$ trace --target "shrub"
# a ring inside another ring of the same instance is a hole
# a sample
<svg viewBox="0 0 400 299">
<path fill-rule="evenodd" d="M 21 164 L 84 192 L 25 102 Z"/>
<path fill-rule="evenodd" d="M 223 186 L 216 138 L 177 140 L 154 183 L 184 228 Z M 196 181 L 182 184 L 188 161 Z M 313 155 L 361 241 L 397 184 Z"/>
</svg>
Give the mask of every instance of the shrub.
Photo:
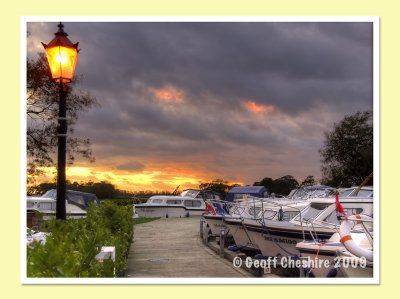
<svg viewBox="0 0 400 299">
<path fill-rule="evenodd" d="M 128 207 L 118 206 L 110 202 L 106 202 L 97 207 L 93 206 L 89 207 L 86 218 L 77 220 L 69 219 L 65 221 L 56 220 L 52 220 L 47 223 L 47 230 L 52 234 L 47 239 L 45 244 L 35 243 L 32 247 L 28 247 L 27 256 L 27 273 L 28 277 L 112 277 L 114 266 L 117 274 L 121 274 L 126 266 L 126 258 L 128 254 L 133 235 L 132 207 Z M 102 246 L 116 246 L 116 259 L 115 263 L 108 260 L 101 263 L 94 258 L 100 251 Z"/>
</svg>

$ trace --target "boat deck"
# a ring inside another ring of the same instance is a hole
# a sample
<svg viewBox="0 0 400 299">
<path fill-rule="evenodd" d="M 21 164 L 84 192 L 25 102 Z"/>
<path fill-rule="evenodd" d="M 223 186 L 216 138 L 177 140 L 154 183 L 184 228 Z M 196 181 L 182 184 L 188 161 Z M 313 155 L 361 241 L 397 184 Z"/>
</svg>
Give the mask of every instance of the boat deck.
<svg viewBox="0 0 400 299">
<path fill-rule="evenodd" d="M 163 218 L 151 222 L 135 225 L 134 230 L 134 242 L 131 247 L 125 277 L 139 277 L 143 278 L 150 277 L 183 277 L 252 277 L 252 275 L 241 269 L 234 268 L 230 262 L 220 257 L 205 245 L 199 237 L 199 217 L 191 217 L 189 218 Z"/>
</svg>

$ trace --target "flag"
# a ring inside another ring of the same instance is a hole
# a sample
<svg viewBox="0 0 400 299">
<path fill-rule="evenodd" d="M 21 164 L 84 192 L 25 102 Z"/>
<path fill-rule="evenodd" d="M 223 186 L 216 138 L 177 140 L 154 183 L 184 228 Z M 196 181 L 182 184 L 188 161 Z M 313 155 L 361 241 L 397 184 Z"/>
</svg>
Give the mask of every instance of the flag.
<svg viewBox="0 0 400 299">
<path fill-rule="evenodd" d="M 203 214 L 209 214 L 216 215 L 217 213 L 213 205 L 206 201 L 205 202 L 205 213 Z"/>
<path fill-rule="evenodd" d="M 339 213 L 344 214 L 342 215 L 346 216 L 346 213 L 344 209 L 339 200 L 339 192 L 336 192 L 336 211 Z"/>
</svg>

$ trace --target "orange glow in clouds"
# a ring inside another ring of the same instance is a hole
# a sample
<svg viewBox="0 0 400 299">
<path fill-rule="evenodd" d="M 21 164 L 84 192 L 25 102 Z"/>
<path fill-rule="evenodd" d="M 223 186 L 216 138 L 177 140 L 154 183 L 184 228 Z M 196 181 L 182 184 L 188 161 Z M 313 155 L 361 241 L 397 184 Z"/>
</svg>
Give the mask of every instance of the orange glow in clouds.
<svg viewBox="0 0 400 299">
<path fill-rule="evenodd" d="M 274 106 L 270 105 L 265 105 L 254 102 L 256 101 L 249 100 L 245 100 L 247 101 L 243 101 L 242 104 L 247 110 L 253 113 L 260 113 L 268 111 L 272 111 L 274 110 Z"/>
<path fill-rule="evenodd" d="M 185 92 L 172 86 L 167 86 L 162 88 L 156 89 L 150 89 L 150 90 L 158 100 L 165 102 L 179 103 L 183 102 L 185 96 Z"/>
</svg>

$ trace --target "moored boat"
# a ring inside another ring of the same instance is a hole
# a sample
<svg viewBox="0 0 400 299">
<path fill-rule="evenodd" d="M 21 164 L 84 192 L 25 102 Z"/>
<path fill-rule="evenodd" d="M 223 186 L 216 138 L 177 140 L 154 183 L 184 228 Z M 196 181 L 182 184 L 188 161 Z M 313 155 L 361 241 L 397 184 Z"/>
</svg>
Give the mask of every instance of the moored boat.
<svg viewBox="0 0 400 299">
<path fill-rule="evenodd" d="M 296 244 L 305 240 L 327 240 L 335 233 L 335 229 L 331 226 L 338 226 L 339 222 L 337 218 L 336 209 L 336 199 L 333 197 L 325 197 L 323 198 L 317 198 L 309 199 L 310 204 L 300 213 L 290 221 L 286 222 L 263 219 L 259 220 L 249 219 L 244 219 L 243 224 L 249 235 L 253 243 L 256 243 L 264 256 L 295 256 L 299 254 L 296 248 Z M 367 196 L 365 197 L 346 197 L 340 199 L 342 206 L 348 215 L 362 213 L 368 215 L 372 215 L 373 197 Z"/>
<path fill-rule="evenodd" d="M 35 221 L 35 215 L 39 212 L 42 216 L 44 221 L 56 217 L 56 200 L 57 192 L 55 189 L 51 189 L 39 197 L 33 196 L 27 197 L 27 223 L 28 227 L 33 226 Z M 79 218 L 86 217 L 87 210 L 90 204 L 99 205 L 100 201 L 95 194 L 84 192 L 70 190 L 66 190 L 66 212 L 67 218 Z"/>
<path fill-rule="evenodd" d="M 160 218 L 180 218 L 194 216 L 201 216 L 204 212 L 206 207 L 205 200 L 216 200 L 220 199 L 219 195 L 212 191 L 206 190 L 196 190 L 190 189 L 182 192 L 179 196 L 161 195 L 152 196 L 143 204 L 138 204 L 134 205 L 135 211 L 139 217 Z"/>
</svg>

